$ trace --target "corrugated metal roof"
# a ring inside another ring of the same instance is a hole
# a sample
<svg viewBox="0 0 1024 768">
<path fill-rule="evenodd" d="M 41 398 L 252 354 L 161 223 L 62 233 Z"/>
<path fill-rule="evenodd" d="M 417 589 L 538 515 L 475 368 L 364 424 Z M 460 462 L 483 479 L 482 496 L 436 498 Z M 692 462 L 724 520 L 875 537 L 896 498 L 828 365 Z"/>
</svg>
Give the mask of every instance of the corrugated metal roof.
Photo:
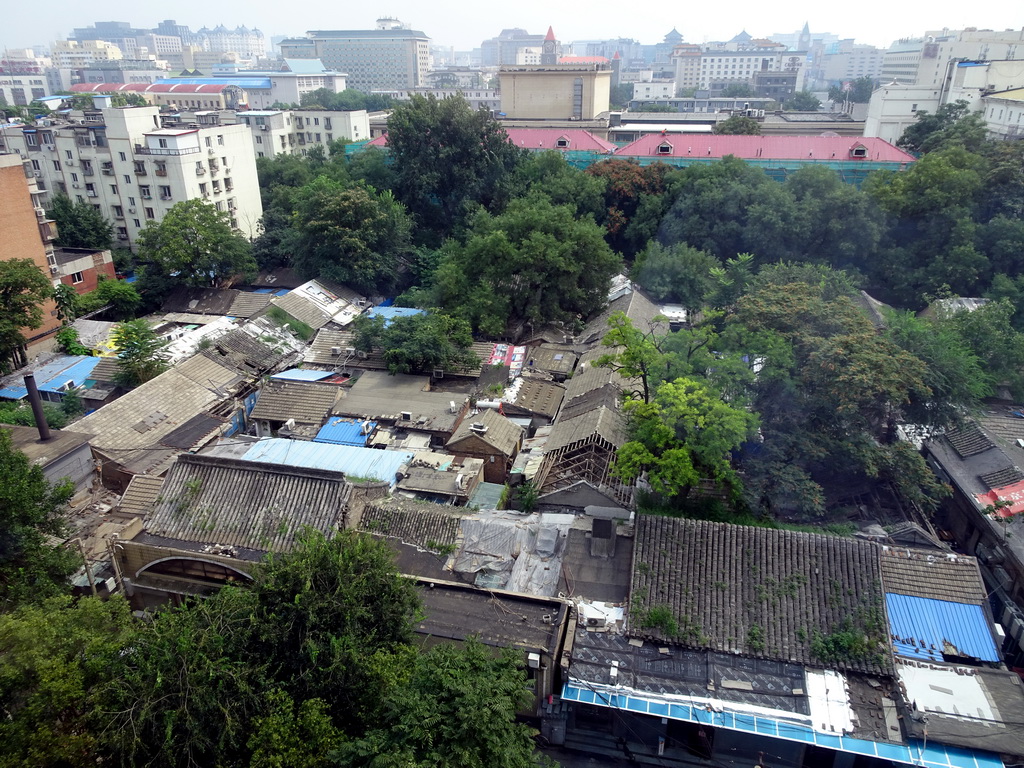
<svg viewBox="0 0 1024 768">
<path fill-rule="evenodd" d="M 341 417 L 331 417 L 314 438 L 314 442 L 321 443 L 326 443 L 338 445 L 365 446 L 369 436 L 377 426 L 377 422 Z"/>
<path fill-rule="evenodd" d="M 413 452 L 383 451 L 375 449 L 273 438 L 260 441 L 245 453 L 244 460 L 251 461 L 341 472 L 352 477 L 367 478 L 394 483 L 400 466 L 411 461 Z"/>
<path fill-rule="evenodd" d="M 81 387 L 99 362 L 101 358 L 85 356 L 62 356 L 33 372 L 40 391 L 53 392 L 63 391 L 59 388 L 68 381 L 73 381 L 75 387 Z M 0 389 L 0 398 L 16 400 L 27 397 L 27 391 L 23 385 L 19 387 L 16 382 L 22 381 L 20 375 L 11 382 L 15 385 Z"/>
<path fill-rule="evenodd" d="M 330 372 L 293 368 L 273 375 L 271 378 L 295 381 L 318 381 L 332 375 Z"/>
<path fill-rule="evenodd" d="M 888 593 L 885 596 L 890 628 L 895 652 L 905 657 L 943 661 L 943 654 L 979 659 L 983 661 L 998 662 L 999 656 L 987 618 L 981 606 Z"/>
</svg>

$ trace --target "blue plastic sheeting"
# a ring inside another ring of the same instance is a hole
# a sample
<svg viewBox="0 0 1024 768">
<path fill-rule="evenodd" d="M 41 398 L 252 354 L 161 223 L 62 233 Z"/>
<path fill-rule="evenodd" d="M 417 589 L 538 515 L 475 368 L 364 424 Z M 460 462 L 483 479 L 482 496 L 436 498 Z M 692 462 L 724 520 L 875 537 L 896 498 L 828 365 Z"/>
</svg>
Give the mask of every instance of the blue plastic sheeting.
<svg viewBox="0 0 1024 768">
<path fill-rule="evenodd" d="M 998 662 L 1000 658 L 987 619 L 981 606 L 887 593 L 886 602 L 890 629 L 896 654 L 906 657 L 942 661 L 944 648 L 949 655 L 975 658 L 984 661 Z"/>
<path fill-rule="evenodd" d="M 423 314 L 426 312 L 420 309 L 389 306 L 379 306 L 371 309 L 367 314 L 370 318 L 381 317 L 385 318 L 385 325 L 390 324 L 391 321 L 399 317 L 408 317 Z"/>
<path fill-rule="evenodd" d="M 393 486 L 396 481 L 396 475 L 401 465 L 412 461 L 412 452 L 387 451 L 361 447 L 326 444 L 275 438 L 258 441 L 242 458 L 246 460 L 281 465 L 341 472 L 354 477 L 390 482 Z"/>
<path fill-rule="evenodd" d="M 270 377 L 273 379 L 278 379 L 298 381 L 318 381 L 334 375 L 330 372 L 302 369 L 296 369 L 287 370 Z"/>
<path fill-rule="evenodd" d="M 377 422 L 372 421 L 366 422 L 356 419 L 341 417 L 332 417 L 319 431 L 313 442 L 334 444 L 338 445 L 365 446 L 368 436 L 377 427 Z M 363 425 L 368 425 L 365 429 Z"/>
<path fill-rule="evenodd" d="M 709 710 L 705 704 L 696 702 L 691 704 L 672 702 L 657 698 L 656 694 L 647 696 L 631 690 L 617 693 L 596 690 L 571 681 L 563 686 L 562 699 L 675 720 L 695 723 L 767 737 L 799 742 L 845 752 L 876 757 L 880 759 L 927 768 L 1003 768 L 1003 762 L 993 753 L 966 749 L 910 739 L 906 745 L 868 741 L 833 733 L 820 732 L 807 725 L 760 715 Z"/>
<path fill-rule="evenodd" d="M 75 387 L 82 387 L 101 358 L 85 356 L 62 356 L 33 372 L 40 391 L 56 393 L 64 391 L 60 388 L 69 381 L 73 381 Z M 27 397 L 27 391 L 24 386 L 13 386 L 0 389 L 0 398 L 15 400 L 19 400 Z"/>
</svg>

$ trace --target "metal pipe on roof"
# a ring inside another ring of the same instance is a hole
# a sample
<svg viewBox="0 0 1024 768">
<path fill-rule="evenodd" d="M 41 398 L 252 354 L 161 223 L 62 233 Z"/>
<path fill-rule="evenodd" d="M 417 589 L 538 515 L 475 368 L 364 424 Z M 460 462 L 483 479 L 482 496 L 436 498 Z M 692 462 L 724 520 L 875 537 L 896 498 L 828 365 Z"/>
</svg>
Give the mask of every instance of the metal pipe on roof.
<svg viewBox="0 0 1024 768">
<path fill-rule="evenodd" d="M 34 374 L 29 373 L 24 375 L 24 381 L 27 392 L 27 396 L 31 406 L 35 423 L 40 436 L 40 441 L 46 441 L 51 439 L 51 433 L 45 418 L 42 401 L 35 381 Z"/>
</svg>

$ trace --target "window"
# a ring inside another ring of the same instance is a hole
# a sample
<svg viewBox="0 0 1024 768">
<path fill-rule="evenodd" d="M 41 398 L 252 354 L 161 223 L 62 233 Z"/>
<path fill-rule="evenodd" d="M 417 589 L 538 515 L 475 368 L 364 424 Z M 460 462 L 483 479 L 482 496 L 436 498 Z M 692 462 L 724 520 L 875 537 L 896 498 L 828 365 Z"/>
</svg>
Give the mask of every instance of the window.
<svg viewBox="0 0 1024 768">
<path fill-rule="evenodd" d="M 133 207 L 136 205 L 136 201 L 134 197 L 129 197 L 128 199 L 128 203 L 129 207 Z"/>
<path fill-rule="evenodd" d="M 110 185 L 111 192 L 114 196 L 118 194 L 118 189 L 115 183 Z"/>
<path fill-rule="evenodd" d="M 130 184 L 132 180 L 130 175 L 125 174 L 123 177 L 126 184 Z"/>
<path fill-rule="evenodd" d="M 71 275 L 72 284 L 79 284 L 85 281 L 84 280 L 82 272 L 76 272 Z"/>
<path fill-rule="evenodd" d="M 219 193 L 221 192 L 221 188 L 219 180 L 214 180 L 212 183 L 213 192 L 215 193 Z"/>
<path fill-rule="evenodd" d="M 55 160 L 53 161 L 54 169 L 55 171 L 60 172 L 61 170 L 61 165 L 60 161 Z"/>
<path fill-rule="evenodd" d="M 87 196 L 92 197 L 98 196 L 93 183 L 88 183 L 85 185 Z"/>
<path fill-rule="evenodd" d="M 151 191 L 149 185 L 140 186 L 140 194 L 143 199 L 151 199 Z"/>
<path fill-rule="evenodd" d="M 25 139 L 27 146 L 34 147 L 38 146 L 38 140 L 37 135 L 33 132 L 24 133 Z"/>
<path fill-rule="evenodd" d="M 115 204 L 112 208 L 115 218 L 123 218 L 123 207 Z"/>
<path fill-rule="evenodd" d="M 66 159 L 68 160 L 72 160 L 73 158 L 73 154 L 71 150 L 65 150 Z"/>
<path fill-rule="evenodd" d="M 126 153 L 122 152 L 119 152 L 119 157 L 121 161 L 127 161 Z M 136 163 L 137 166 L 140 163 Z"/>
<path fill-rule="evenodd" d="M 202 195 L 206 196 L 208 193 L 208 185 L 205 183 L 200 183 L 199 186 L 199 190 Z"/>
<path fill-rule="evenodd" d="M 145 215 L 147 219 L 155 219 L 155 213 L 153 207 L 145 207 Z"/>
<path fill-rule="evenodd" d="M 158 138 L 158 146 L 161 148 L 167 148 L 168 144 L 167 139 L 162 138 Z"/>
<path fill-rule="evenodd" d="M 133 219 L 133 223 L 136 228 L 141 228 L 142 225 L 139 219 L 135 218 L 137 219 Z"/>
<path fill-rule="evenodd" d="M 263 140 L 262 136 L 255 136 L 256 144 L 262 145 L 263 141 Z"/>
<path fill-rule="evenodd" d="M 172 196 L 171 186 L 159 186 L 160 194 L 162 200 L 171 200 Z"/>
<path fill-rule="evenodd" d="M 224 136 L 222 135 L 217 135 L 217 139 L 218 145 L 223 146 L 225 142 L 224 141 Z"/>
</svg>

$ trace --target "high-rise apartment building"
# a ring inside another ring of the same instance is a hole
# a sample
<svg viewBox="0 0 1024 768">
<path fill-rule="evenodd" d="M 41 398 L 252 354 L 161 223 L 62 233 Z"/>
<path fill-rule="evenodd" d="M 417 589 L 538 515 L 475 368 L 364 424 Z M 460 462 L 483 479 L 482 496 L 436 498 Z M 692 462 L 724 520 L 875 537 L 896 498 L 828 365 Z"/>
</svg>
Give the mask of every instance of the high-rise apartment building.
<svg viewBox="0 0 1024 768">
<path fill-rule="evenodd" d="M 430 40 L 423 32 L 407 29 L 394 20 L 380 19 L 375 30 L 321 30 L 308 32 L 306 38 L 294 38 L 283 40 L 280 45 L 282 57 L 288 59 L 320 59 L 327 68 L 348 74 L 348 87 L 368 93 L 380 89 L 408 89 L 427 85 L 430 56 Z"/>
<path fill-rule="evenodd" d="M 18 151 L 28 162 L 46 200 L 57 191 L 67 194 L 73 201 L 90 203 L 112 222 L 118 245 L 132 247 L 141 229 L 152 221 L 159 222 L 175 203 L 200 198 L 229 213 L 234 226 L 248 236 L 255 237 L 262 212 L 251 134 L 245 125 L 162 127 L 158 107 L 106 108 L 58 121 L 42 121 L 32 126 L 6 126 L 0 134 L 0 151 Z"/>
<path fill-rule="evenodd" d="M 960 30 L 938 30 L 926 32 L 922 37 L 902 39 L 893 43 L 883 56 L 881 79 L 883 84 L 894 83 L 932 87 L 940 87 L 951 75 L 952 62 L 967 60 L 1024 60 L 1024 29 L 999 31 L 970 29 Z"/>
</svg>

